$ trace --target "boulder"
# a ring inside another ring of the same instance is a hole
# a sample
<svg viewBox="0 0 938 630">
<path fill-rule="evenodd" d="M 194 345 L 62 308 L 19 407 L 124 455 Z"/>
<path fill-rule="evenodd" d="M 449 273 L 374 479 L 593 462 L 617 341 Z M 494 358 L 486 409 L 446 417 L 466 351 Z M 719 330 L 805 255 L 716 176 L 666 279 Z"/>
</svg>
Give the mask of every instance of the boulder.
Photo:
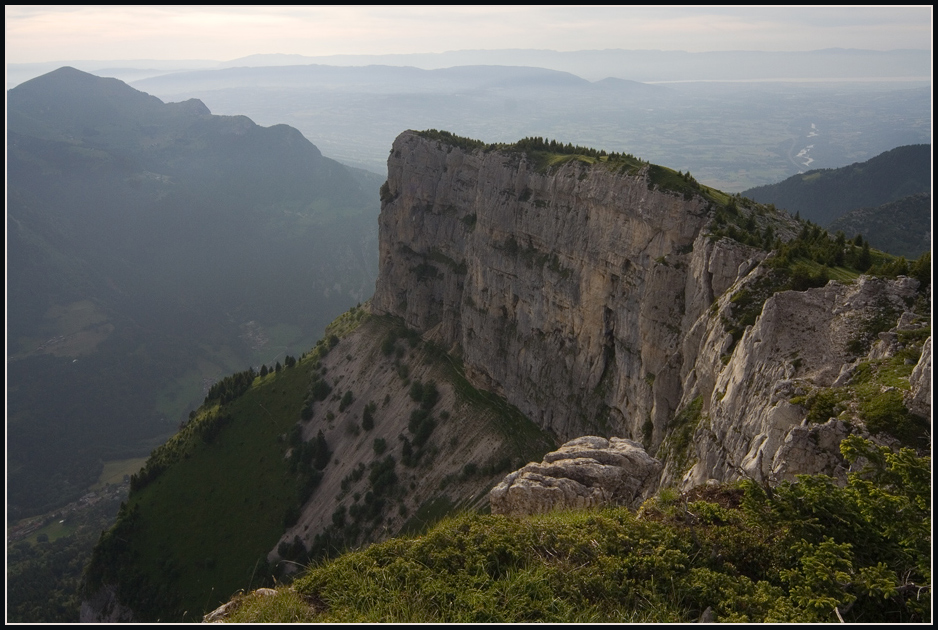
<svg viewBox="0 0 938 630">
<path fill-rule="evenodd" d="M 523 515 L 547 512 L 558 509 L 579 509 L 612 505 L 635 506 L 652 492 L 661 467 L 660 462 L 648 455 L 640 444 L 627 439 L 584 436 L 566 443 L 561 448 L 546 455 L 541 463 L 531 463 L 510 474 L 489 493 L 489 500 L 493 514 Z"/>
</svg>

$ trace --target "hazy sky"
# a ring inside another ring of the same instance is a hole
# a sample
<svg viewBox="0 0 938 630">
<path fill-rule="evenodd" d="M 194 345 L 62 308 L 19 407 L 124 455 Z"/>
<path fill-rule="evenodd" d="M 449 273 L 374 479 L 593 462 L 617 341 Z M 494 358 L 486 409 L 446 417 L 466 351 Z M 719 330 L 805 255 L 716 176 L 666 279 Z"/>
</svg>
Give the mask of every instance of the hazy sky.
<svg viewBox="0 0 938 630">
<path fill-rule="evenodd" d="M 6 6 L 6 58 L 8 63 L 74 60 L 139 59 L 210 59 L 223 61 L 258 53 L 281 53 L 311 55 L 437 52 L 471 49 L 532 48 L 566 51 L 614 48 L 700 51 L 717 50 L 756 50 L 793 51 L 840 47 L 885 50 L 904 48 L 932 49 L 932 6 L 892 7 L 659 8 L 655 7 L 306 7 L 82 7 Z"/>
</svg>

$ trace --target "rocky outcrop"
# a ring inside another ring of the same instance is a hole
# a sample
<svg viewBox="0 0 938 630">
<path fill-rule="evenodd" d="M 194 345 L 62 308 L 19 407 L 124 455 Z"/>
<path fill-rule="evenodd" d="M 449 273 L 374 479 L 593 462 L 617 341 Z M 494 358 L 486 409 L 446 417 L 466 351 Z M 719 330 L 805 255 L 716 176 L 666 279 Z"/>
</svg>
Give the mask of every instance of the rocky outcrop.
<svg viewBox="0 0 938 630">
<path fill-rule="evenodd" d="M 634 506 L 648 496 L 655 486 L 661 467 L 660 463 L 645 452 L 641 445 L 630 440 L 615 438 L 607 439 L 594 436 L 585 436 L 566 443 L 559 449 L 545 455 L 543 462 L 529 464 L 510 474 L 488 493 L 492 514 L 522 515 L 542 513 L 557 509 L 587 508 L 614 505 Z"/>
<path fill-rule="evenodd" d="M 866 322 L 907 310 L 919 283 L 906 277 L 894 281 L 862 277 L 851 285 L 830 282 L 824 287 L 801 291 L 780 291 L 767 299 L 754 325 L 747 327 L 731 354 L 726 352 L 727 336 L 723 322 L 731 311 L 733 295 L 759 282 L 760 274 L 753 274 L 719 300 L 721 317 L 703 318 L 696 324 L 707 328 L 696 350 L 685 347 L 685 402 L 702 394 L 704 418 L 693 439 L 696 463 L 683 479 L 683 486 L 690 487 L 711 479 L 728 480 L 746 476 L 759 480 L 779 481 L 804 473 L 839 474 L 842 462 L 837 445 L 849 432 L 842 422 L 833 421 L 807 427 L 805 408 L 791 401 L 815 389 L 846 385 L 854 365 L 889 355 L 890 335 L 883 335 L 864 357 L 856 357 L 854 346 Z"/>
</svg>

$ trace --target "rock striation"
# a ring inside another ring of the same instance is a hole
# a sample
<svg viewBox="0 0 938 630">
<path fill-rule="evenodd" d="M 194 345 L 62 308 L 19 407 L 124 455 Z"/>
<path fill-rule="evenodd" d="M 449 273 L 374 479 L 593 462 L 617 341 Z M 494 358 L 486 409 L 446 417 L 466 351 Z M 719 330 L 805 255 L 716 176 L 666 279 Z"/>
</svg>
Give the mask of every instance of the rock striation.
<svg viewBox="0 0 938 630">
<path fill-rule="evenodd" d="M 649 495 L 654 488 L 662 465 L 646 453 L 641 445 L 633 441 L 614 437 L 610 439 L 594 436 L 584 436 L 566 443 L 560 449 L 546 454 L 541 463 L 530 463 L 509 475 L 489 492 L 489 502 L 493 514 L 524 515 L 542 513 L 558 509 L 588 508 L 615 505 L 634 506 Z"/>
</svg>

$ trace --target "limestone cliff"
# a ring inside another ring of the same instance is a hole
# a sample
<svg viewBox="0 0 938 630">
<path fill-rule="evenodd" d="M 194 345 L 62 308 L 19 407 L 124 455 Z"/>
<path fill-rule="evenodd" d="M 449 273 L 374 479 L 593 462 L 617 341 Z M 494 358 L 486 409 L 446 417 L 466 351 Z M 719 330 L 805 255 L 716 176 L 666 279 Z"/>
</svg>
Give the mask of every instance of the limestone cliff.
<svg viewBox="0 0 938 630">
<path fill-rule="evenodd" d="M 566 440 L 598 430 L 627 437 L 640 435 L 645 420 L 663 425 L 678 403 L 670 386 L 678 372 L 668 362 L 681 343 L 681 322 L 709 305 L 713 293 L 723 291 L 709 272 L 701 273 L 702 285 L 687 296 L 688 268 L 699 233 L 708 221 L 706 202 L 649 189 L 644 175 L 628 175 L 572 160 L 549 173 L 539 173 L 523 154 L 461 150 L 407 131 L 396 140 L 389 162 L 388 196 L 380 216 L 380 270 L 372 308 L 403 317 L 406 323 L 460 353 L 478 384 L 498 390 L 539 424 Z"/>
<path fill-rule="evenodd" d="M 749 475 L 759 479 L 808 472 L 833 472 L 840 462 L 835 445 L 851 429 L 836 421 L 824 428 L 802 426 L 807 410 L 789 399 L 829 386 L 861 359 L 848 347 L 865 320 L 884 315 L 895 320 L 909 309 L 918 284 L 915 280 L 865 280 L 804 291 L 775 292 L 771 268 L 761 264 L 767 252 L 710 233 L 714 204 L 700 195 L 676 194 L 653 185 L 648 168 L 628 171 L 571 159 L 546 171 L 523 152 L 457 146 L 424 133 L 404 132 L 391 150 L 380 218 L 380 269 L 372 310 L 401 317 L 407 325 L 461 357 L 474 385 L 498 392 L 561 442 L 588 434 L 639 440 L 665 463 L 662 481 L 691 483 Z M 733 332 L 743 296 L 755 304 L 755 324 Z M 791 232 L 791 221 L 775 215 L 773 229 Z M 681 423 L 687 425 L 680 445 L 674 436 Z M 815 446 L 806 455 L 804 440 Z"/>
</svg>

